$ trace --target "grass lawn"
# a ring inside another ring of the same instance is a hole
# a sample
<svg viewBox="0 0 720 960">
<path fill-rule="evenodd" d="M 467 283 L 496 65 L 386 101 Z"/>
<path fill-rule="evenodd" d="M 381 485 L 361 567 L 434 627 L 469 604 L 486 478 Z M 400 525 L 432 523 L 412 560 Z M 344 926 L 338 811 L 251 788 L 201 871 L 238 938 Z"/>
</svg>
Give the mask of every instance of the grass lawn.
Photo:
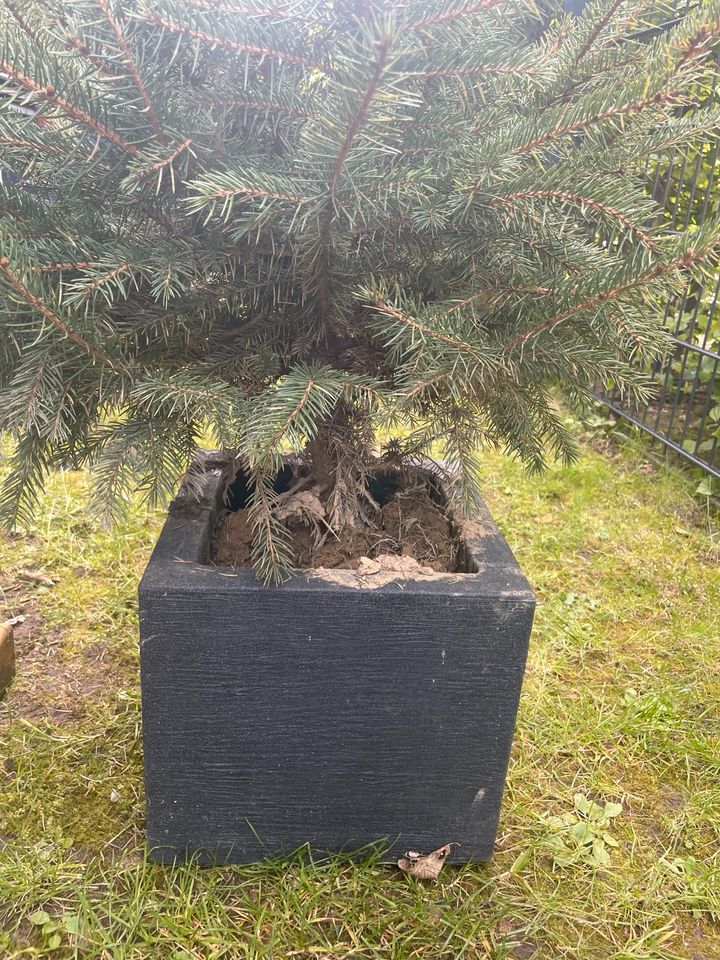
<svg viewBox="0 0 720 960">
<path fill-rule="evenodd" d="M 534 480 L 502 456 L 487 455 L 487 500 L 540 598 L 495 860 L 482 866 L 445 868 L 437 885 L 423 885 L 372 859 L 295 860 L 239 868 L 155 867 L 145 862 L 137 656 L 136 585 L 158 531 L 160 518 L 138 509 L 117 529 L 102 532 L 88 520 L 80 496 L 87 479 L 82 473 L 56 476 L 32 531 L 0 540 L 0 621 L 20 613 L 27 619 L 16 628 L 18 678 L 0 709 L 0 958 L 107 958 L 111 960 L 183 958 L 342 958 L 647 960 L 720 958 L 720 539 L 692 491 L 698 482 L 678 467 L 653 466 L 635 440 L 597 452 L 585 435 L 580 463 Z M 22 577 L 30 569 L 59 579 L 52 587 Z"/>
</svg>

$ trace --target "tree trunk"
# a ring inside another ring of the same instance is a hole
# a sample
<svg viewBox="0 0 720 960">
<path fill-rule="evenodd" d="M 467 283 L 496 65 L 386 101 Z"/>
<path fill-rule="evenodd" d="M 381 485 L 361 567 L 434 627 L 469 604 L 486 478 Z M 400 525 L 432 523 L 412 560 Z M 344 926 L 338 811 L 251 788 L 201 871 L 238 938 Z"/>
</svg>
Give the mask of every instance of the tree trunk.
<svg viewBox="0 0 720 960">
<path fill-rule="evenodd" d="M 332 417 L 321 425 L 306 451 L 311 463 L 312 478 L 325 490 L 329 490 L 326 502 L 329 523 L 337 536 L 345 526 L 374 525 L 377 509 L 367 489 L 367 475 L 370 456 L 366 414 L 341 401 Z"/>
</svg>

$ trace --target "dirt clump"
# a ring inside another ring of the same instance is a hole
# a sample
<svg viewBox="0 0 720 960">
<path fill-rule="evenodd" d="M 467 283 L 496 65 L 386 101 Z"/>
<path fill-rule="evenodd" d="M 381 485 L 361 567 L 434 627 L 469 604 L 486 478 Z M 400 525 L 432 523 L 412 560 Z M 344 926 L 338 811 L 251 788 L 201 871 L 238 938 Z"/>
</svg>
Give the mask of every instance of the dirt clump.
<svg viewBox="0 0 720 960">
<path fill-rule="evenodd" d="M 214 562 L 220 565 L 231 566 L 247 566 L 251 563 L 252 531 L 248 509 L 241 509 L 234 511 L 225 511 L 221 516 L 215 532 L 214 545 Z"/>
</svg>

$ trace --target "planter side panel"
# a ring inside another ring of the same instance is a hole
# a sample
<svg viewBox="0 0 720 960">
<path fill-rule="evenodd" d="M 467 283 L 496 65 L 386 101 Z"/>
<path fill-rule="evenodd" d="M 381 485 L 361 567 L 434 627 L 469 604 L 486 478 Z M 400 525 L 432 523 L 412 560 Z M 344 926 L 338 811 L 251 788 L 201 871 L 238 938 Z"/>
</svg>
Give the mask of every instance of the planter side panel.
<svg viewBox="0 0 720 960">
<path fill-rule="evenodd" d="M 194 855 L 202 862 L 245 862 L 288 852 L 305 842 L 320 850 L 352 849 L 386 839 L 390 858 L 407 849 L 430 850 L 452 839 L 459 844 L 454 860 L 488 860 L 492 852 L 534 608 L 532 598 L 472 596 L 414 590 L 412 584 L 391 591 L 239 589 L 232 579 L 215 574 L 212 587 L 203 576 L 196 590 L 185 583 L 175 590 L 145 581 L 141 593 L 141 651 L 148 832 L 153 858 L 165 862 Z"/>
</svg>

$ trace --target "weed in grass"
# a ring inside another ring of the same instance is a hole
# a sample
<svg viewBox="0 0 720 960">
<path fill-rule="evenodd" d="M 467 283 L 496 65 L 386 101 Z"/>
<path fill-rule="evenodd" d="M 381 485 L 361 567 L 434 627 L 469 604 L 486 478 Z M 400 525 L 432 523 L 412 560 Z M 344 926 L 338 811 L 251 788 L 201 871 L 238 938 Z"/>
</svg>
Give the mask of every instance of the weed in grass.
<svg viewBox="0 0 720 960">
<path fill-rule="evenodd" d="M 622 803 L 608 802 L 601 805 L 580 793 L 574 796 L 574 809 L 559 816 L 555 815 L 547 818 L 547 822 L 550 832 L 544 844 L 552 856 L 553 864 L 558 867 L 567 867 L 578 864 L 584 864 L 593 868 L 607 867 L 611 864 L 610 848 L 616 848 L 620 845 L 610 829 L 611 820 L 623 812 Z"/>
</svg>

